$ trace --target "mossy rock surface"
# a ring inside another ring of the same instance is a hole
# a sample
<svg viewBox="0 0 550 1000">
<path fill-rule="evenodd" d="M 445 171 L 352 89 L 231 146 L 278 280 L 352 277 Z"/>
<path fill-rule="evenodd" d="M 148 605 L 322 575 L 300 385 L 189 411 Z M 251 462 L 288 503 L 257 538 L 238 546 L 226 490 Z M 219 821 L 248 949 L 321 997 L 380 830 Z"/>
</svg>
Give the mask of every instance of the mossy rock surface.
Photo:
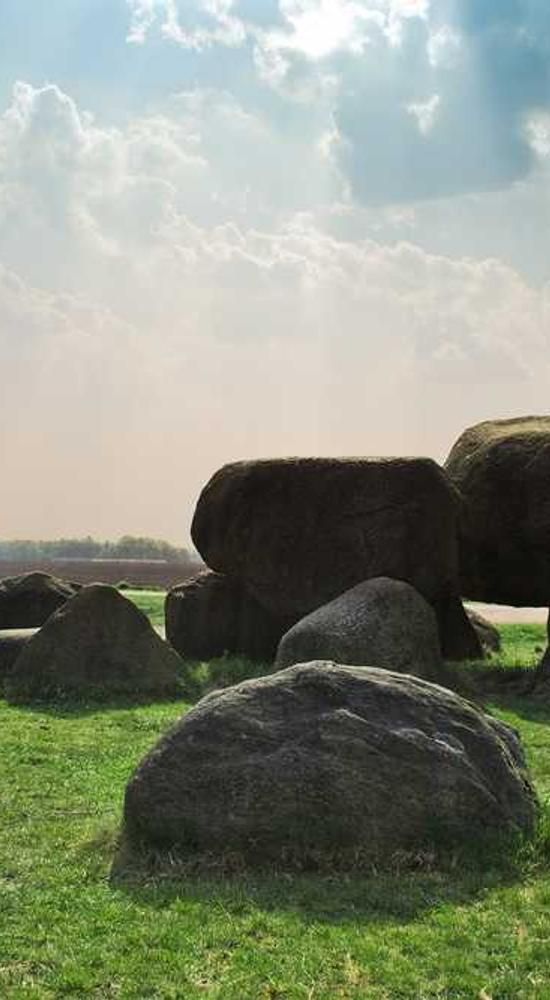
<svg viewBox="0 0 550 1000">
<path fill-rule="evenodd" d="M 38 629 L 31 628 L 27 629 L 18 629 L 0 630 L 0 683 L 1 685 L 11 672 L 19 655 L 30 640 L 37 633 Z"/>
<path fill-rule="evenodd" d="M 0 629 L 12 629 L 40 627 L 52 613 L 62 606 L 78 592 L 80 586 L 42 572 L 32 572 L 13 577 L 6 577 L 0 581 Z"/>
<path fill-rule="evenodd" d="M 137 697 L 174 694 L 176 690 L 176 675 L 181 663 L 179 656 L 154 630 L 145 614 L 113 587 L 99 584 L 85 587 L 51 617 L 22 650 L 6 683 L 6 692 L 9 701 L 41 700 L 59 697 L 102 699 L 114 696 Z"/>
<path fill-rule="evenodd" d="M 314 659 L 335 661 L 342 664 L 381 667 L 438 681 L 442 678 L 443 666 L 436 617 L 432 608 L 416 590 L 405 582 L 382 577 L 369 580 L 357 585 L 296 623 L 282 638 L 277 651 L 276 664 L 280 668 Z"/>
<path fill-rule="evenodd" d="M 123 842 L 129 846 L 175 849 L 185 854 L 238 852 L 255 862 L 292 857 L 303 860 L 327 852 L 359 853 L 386 859 L 395 852 L 428 846 L 436 836 L 451 844 L 533 832 L 538 807 L 517 733 L 446 689 L 414 677 L 379 669 L 347 667 L 324 661 L 303 664 L 208 695 L 172 729 L 142 761 L 126 789 Z"/>
<path fill-rule="evenodd" d="M 461 589 L 464 596 L 474 600 L 522 606 L 549 606 L 550 595 L 550 416 L 529 416 L 504 420 L 486 421 L 467 429 L 455 443 L 444 467 L 461 496 L 460 534 L 460 559 Z"/>
<path fill-rule="evenodd" d="M 239 579 L 210 571 L 205 571 L 173 587 L 167 594 L 165 604 L 166 637 L 173 647 L 184 657 L 190 659 L 208 660 L 228 654 L 240 654 L 257 661 L 273 660 L 280 638 L 293 622 L 270 613 L 250 594 Z"/>
<path fill-rule="evenodd" d="M 238 462 L 224 466 L 212 476 L 199 497 L 192 525 L 192 539 L 210 569 L 237 578 L 265 609 L 278 618 L 296 621 L 366 579 L 385 576 L 409 582 L 432 606 L 437 616 L 442 650 L 449 660 L 481 655 L 479 644 L 459 602 L 457 531 L 458 495 L 437 463 L 428 458 L 333 458 L 311 457 Z"/>
</svg>

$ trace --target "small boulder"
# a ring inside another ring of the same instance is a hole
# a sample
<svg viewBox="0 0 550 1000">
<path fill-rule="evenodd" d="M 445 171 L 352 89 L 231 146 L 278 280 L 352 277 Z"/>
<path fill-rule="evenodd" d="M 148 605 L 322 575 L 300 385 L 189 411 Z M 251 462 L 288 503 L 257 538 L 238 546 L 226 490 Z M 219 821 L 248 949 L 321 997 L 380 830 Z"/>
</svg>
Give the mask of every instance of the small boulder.
<svg viewBox="0 0 550 1000">
<path fill-rule="evenodd" d="M 248 594 L 243 584 L 237 579 L 213 572 L 206 571 L 172 588 L 167 595 L 165 605 L 166 637 L 173 647 L 185 658 L 206 660 L 221 656 L 225 653 L 244 655 L 253 660 L 272 661 L 279 640 L 288 627 L 290 621 L 280 619 L 266 611 L 256 599 Z"/>
<path fill-rule="evenodd" d="M 285 858 L 307 859 L 321 852 L 359 852 L 385 859 L 398 850 L 417 850 L 441 836 L 447 843 L 478 842 L 495 835 L 533 832 L 538 807 L 517 733 L 449 691 L 421 679 L 374 668 L 355 668 L 322 661 L 297 665 L 277 673 L 210 694 L 188 713 L 142 761 L 127 786 L 124 807 L 123 843 L 129 852 L 149 846 L 188 853 L 237 851 L 253 862 Z"/>
<path fill-rule="evenodd" d="M 182 665 L 178 654 L 158 636 L 144 613 L 112 587 L 98 583 L 83 588 L 50 618 L 22 650 L 6 683 L 6 695 L 9 701 L 18 702 L 59 696 L 105 698 L 115 695 L 160 696 L 176 693 L 176 671 Z"/>
<path fill-rule="evenodd" d="M 441 677 L 442 661 L 435 612 L 413 587 L 402 581 L 381 577 L 362 582 L 297 622 L 281 639 L 276 656 L 276 666 L 283 667 L 312 660 L 333 660 L 341 664 L 374 666 L 435 680 Z"/>
<path fill-rule="evenodd" d="M 19 654 L 33 636 L 37 633 L 37 629 L 30 628 L 28 629 L 18 629 L 0 630 L 0 686 L 11 672 Z"/>
<path fill-rule="evenodd" d="M 465 611 L 479 638 L 483 651 L 490 654 L 499 652 L 503 646 L 498 628 L 491 622 L 477 611 L 469 607 Z"/>
<path fill-rule="evenodd" d="M 39 627 L 48 619 L 50 615 L 76 594 L 78 588 L 73 584 L 42 572 L 34 572 L 0 580 L 0 629 L 28 628 Z"/>
<path fill-rule="evenodd" d="M 477 424 L 463 432 L 453 447 L 445 464 L 446 471 L 462 498 L 459 533 L 461 592 L 471 600 L 523 606 L 549 606 L 550 592 L 550 416 L 527 416 L 502 420 L 490 420 Z"/>
</svg>

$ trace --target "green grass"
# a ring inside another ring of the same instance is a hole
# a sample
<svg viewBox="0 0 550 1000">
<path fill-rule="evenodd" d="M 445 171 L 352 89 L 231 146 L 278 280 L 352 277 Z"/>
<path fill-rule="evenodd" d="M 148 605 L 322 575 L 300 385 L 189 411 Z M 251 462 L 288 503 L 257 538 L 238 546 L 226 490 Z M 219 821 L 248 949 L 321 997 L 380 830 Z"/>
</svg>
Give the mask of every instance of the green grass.
<svg viewBox="0 0 550 1000">
<path fill-rule="evenodd" d="M 534 667 L 540 660 L 546 646 L 546 626 L 539 624 L 503 624 L 499 628 L 503 644 L 503 651 L 495 657 L 499 664 L 507 667 L 530 666 Z"/>
<path fill-rule="evenodd" d="M 133 707 L 20 708 L 0 702 L 1 751 L 0 816 L 0 998 L 53 998 L 64 997 L 246 1000 L 328 1000 L 350 998 L 373 1000 L 472 1000 L 545 1000 L 550 994 L 550 835 L 524 856 L 511 860 L 495 857 L 482 868 L 460 863 L 448 868 L 348 876 L 262 875 L 178 878 L 165 866 L 161 875 L 123 884 L 110 883 L 109 874 L 126 781 L 143 754 L 187 707 L 179 702 Z M 550 713 L 524 700 L 495 706 L 497 714 L 520 729 L 541 799 L 550 801 Z M 229 659 L 193 668 L 201 683 L 227 682 L 234 671 L 251 672 L 245 660 Z M 527 656 L 536 640 L 532 626 L 520 637 L 510 630 L 505 639 L 505 659 L 513 646 Z"/>
<path fill-rule="evenodd" d="M 157 590 L 142 590 L 124 589 L 122 592 L 124 596 L 131 600 L 150 618 L 151 622 L 154 626 L 164 626 L 164 605 L 166 592 Z"/>
</svg>

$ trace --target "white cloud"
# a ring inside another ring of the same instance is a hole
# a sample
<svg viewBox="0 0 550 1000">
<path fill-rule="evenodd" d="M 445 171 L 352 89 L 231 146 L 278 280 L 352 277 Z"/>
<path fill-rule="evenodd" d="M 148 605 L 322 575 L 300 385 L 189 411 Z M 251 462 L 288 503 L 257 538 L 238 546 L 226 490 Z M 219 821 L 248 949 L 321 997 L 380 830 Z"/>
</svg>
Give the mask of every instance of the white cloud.
<svg viewBox="0 0 550 1000">
<path fill-rule="evenodd" d="M 151 31 L 156 27 L 164 37 L 188 49 L 202 50 L 215 45 L 239 46 L 250 40 L 256 43 L 258 65 L 274 64 L 279 53 L 279 72 L 284 75 L 288 64 L 282 53 L 297 54 L 315 62 L 339 52 L 361 55 L 371 40 L 373 30 L 386 36 L 394 44 L 400 44 L 403 21 L 413 17 L 426 18 L 430 0 L 279 0 L 270 22 L 269 15 L 259 18 L 248 12 L 243 13 L 239 0 L 127 0 L 131 14 L 128 42 L 143 44 Z"/>
<path fill-rule="evenodd" d="M 404 22 L 412 18 L 419 18 L 423 20 L 427 17 L 430 7 L 431 0 L 382 0 L 382 7 L 385 8 L 386 18 L 384 31 L 391 44 L 398 45 L 402 42 Z"/>
<path fill-rule="evenodd" d="M 550 155 L 550 112 L 546 111 L 539 111 L 528 116 L 525 128 L 526 133 L 529 144 L 536 154 L 543 160 L 547 159 Z"/>
<path fill-rule="evenodd" d="M 435 69 L 453 69 L 458 63 L 462 47 L 462 42 L 460 34 L 449 25 L 442 25 L 432 30 L 429 36 L 427 46 L 428 59 L 431 66 Z"/>
<path fill-rule="evenodd" d="M 36 286 L 83 292 L 125 322 L 146 328 L 154 321 L 166 332 L 185 329 L 192 339 L 214 337 L 228 339 L 270 337 L 280 340 L 290 336 L 314 341 L 317 333 L 332 339 L 343 328 L 350 343 L 358 342 L 364 322 L 369 329 L 368 350 L 373 356 L 381 352 L 380 332 L 405 344 L 412 360 L 433 361 L 442 342 L 454 339 L 478 365 L 488 363 L 484 376 L 489 379 L 491 351 L 505 355 L 518 372 L 529 373 L 537 342 L 543 336 L 537 294 L 513 270 L 496 261 L 453 260 L 402 242 L 390 247 L 371 239 L 346 243 L 320 231 L 311 213 L 296 214 L 291 198 L 285 211 L 266 213 L 256 192 L 250 191 L 240 207 L 235 192 L 246 195 L 243 155 L 251 182 L 278 156 L 274 136 L 263 121 L 247 114 L 226 96 L 211 92 L 182 95 L 162 113 L 131 122 L 125 130 L 102 129 L 55 86 L 39 89 L 18 85 L 12 105 L 0 122 L 0 188 L 12 211 L 4 210 L 3 258 Z M 229 136 L 235 157 L 216 164 L 215 148 L 221 134 Z M 438 106 L 435 97 L 411 111 L 422 125 Z M 320 136 L 319 163 L 326 159 L 337 136 L 334 130 Z M 518 332 L 528 315 L 532 350 L 526 353 Z M 22 220 L 27 257 L 24 263 L 20 238 Z M 46 236 L 50 252 L 45 256 L 38 242 Z M 264 158 L 251 162 L 254 150 L 264 148 Z M 49 200 L 53 190 L 55 211 Z"/>
<path fill-rule="evenodd" d="M 126 128 L 102 128 L 53 84 L 38 89 L 22 82 L 15 87 L 12 104 L 0 119 L 0 252 L 32 282 L 47 282 L 57 287 L 80 289 L 84 276 L 90 294 L 120 282 L 119 269 L 140 268 L 140 248 L 153 249 L 174 217 L 185 215 L 201 225 L 214 225 L 229 218 L 273 224 L 299 209 L 308 209 L 333 198 L 341 183 L 338 173 L 318 148 L 314 121 L 292 140 L 280 136 L 267 120 L 243 110 L 231 95 L 212 91 L 197 91 L 176 95 L 157 112 L 131 121 Z M 49 251 L 45 260 L 41 246 L 47 243 Z M 70 241 L 72 251 L 67 258 L 66 247 Z"/>
<path fill-rule="evenodd" d="M 155 23 L 158 15 L 166 11 L 166 7 L 165 0 L 126 0 L 127 4 L 130 9 L 131 19 L 127 37 L 128 42 L 136 44 L 143 44 L 145 41 L 150 30 Z"/>
<path fill-rule="evenodd" d="M 118 128 L 108 128 L 82 112 L 60 88 L 20 85 L 0 123 L 0 203 L 3 214 L 0 242 L 0 338 L 7 389 L 1 403 L 6 448 L 32 456 L 32 470 L 52 480 L 72 483 L 60 518 L 81 517 L 82 530 L 109 532 L 115 510 L 135 510 L 136 529 L 177 537 L 201 484 L 218 463 L 251 454 L 443 451 L 462 424 L 505 410 L 545 406 L 549 370 L 547 296 L 498 260 L 452 259 L 404 242 L 385 243 L 380 239 L 337 239 L 315 221 L 335 203 L 323 194 L 335 132 L 314 131 L 293 149 L 261 116 L 245 112 L 233 98 L 211 91 L 182 94 L 163 108 Z M 13 503 L 9 530 L 16 531 L 31 507 Z M 50 457 L 45 441 L 53 423 L 63 431 Z M 470 385 L 452 401 L 445 385 Z M 15 456 L 6 465 L 5 476 L 15 482 Z M 159 525 L 160 495 L 166 505 L 165 521 Z M 89 495 L 95 488 L 97 514 L 90 510 Z M 47 485 L 53 511 L 59 492 Z M 438 405 L 437 421 L 428 411 Z"/>
<path fill-rule="evenodd" d="M 428 135 L 434 126 L 437 116 L 438 109 L 442 100 L 438 94 L 434 94 L 429 99 L 424 102 L 414 102 L 407 105 L 407 110 L 417 121 L 419 131 L 423 135 Z"/>
<path fill-rule="evenodd" d="M 294 51 L 314 61 L 325 58 L 339 51 L 347 51 L 360 55 L 369 43 L 372 26 L 383 27 L 384 20 L 381 12 L 351 0 L 281 0 L 281 13 L 285 22 L 285 31 L 274 30 L 259 38 L 262 47 L 277 51 Z"/>
<path fill-rule="evenodd" d="M 339 167 L 355 200 L 364 204 L 388 204 L 508 188 L 531 172 L 546 141 L 532 120 L 548 103 L 547 45 L 549 24 L 543 5 L 522 0 L 509 4 L 433 3 L 428 0 L 268 0 L 260 4 L 242 0 L 128 0 L 133 17 L 130 35 L 141 42 L 153 31 L 196 53 L 222 46 L 233 47 L 231 62 L 244 70 L 235 74 L 236 86 L 254 106 L 270 104 L 265 92 L 265 83 L 281 97 L 302 105 L 304 112 L 324 106 L 327 118 L 323 132 L 335 121 L 342 140 Z M 212 52 L 207 58 L 208 73 L 215 72 Z M 416 93 L 438 95 L 426 101 L 416 99 Z M 416 118 L 418 129 L 411 128 L 410 115 Z M 438 128 L 433 128 L 436 110 Z M 531 122 L 526 130 L 520 122 Z"/>
<path fill-rule="evenodd" d="M 240 46 L 245 40 L 247 35 L 245 26 L 240 19 L 232 14 L 234 0 L 188 0 L 182 3 L 176 0 L 126 0 L 132 16 L 127 38 L 128 42 L 142 45 L 153 28 L 158 27 L 162 36 L 188 49 L 194 49 L 199 51 L 214 45 Z"/>
<path fill-rule="evenodd" d="M 284 22 L 284 29 L 258 34 L 259 44 L 266 48 L 297 53 L 313 61 L 324 59 L 336 53 L 346 52 L 355 56 L 362 55 L 374 39 L 385 35 L 395 45 L 401 41 L 403 21 L 413 17 L 425 18 L 429 8 L 429 0 L 348 0 L 280 0 L 280 12 Z"/>
</svg>

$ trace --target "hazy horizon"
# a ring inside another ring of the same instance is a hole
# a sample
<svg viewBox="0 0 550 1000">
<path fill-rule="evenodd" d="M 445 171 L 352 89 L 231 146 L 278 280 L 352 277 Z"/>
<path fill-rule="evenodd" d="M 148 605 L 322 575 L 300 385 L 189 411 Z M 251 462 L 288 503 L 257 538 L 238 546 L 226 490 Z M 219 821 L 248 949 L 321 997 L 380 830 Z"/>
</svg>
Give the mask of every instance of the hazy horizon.
<svg viewBox="0 0 550 1000">
<path fill-rule="evenodd" d="M 3 0 L 0 11 L 0 338 L 3 374 L 0 539 L 143 535 L 187 545 L 194 504 L 203 485 L 219 466 L 238 459 L 293 455 L 428 455 L 442 462 L 460 431 L 479 420 L 546 412 L 550 369 L 550 10 L 539 0 L 163 0 Z"/>
</svg>

